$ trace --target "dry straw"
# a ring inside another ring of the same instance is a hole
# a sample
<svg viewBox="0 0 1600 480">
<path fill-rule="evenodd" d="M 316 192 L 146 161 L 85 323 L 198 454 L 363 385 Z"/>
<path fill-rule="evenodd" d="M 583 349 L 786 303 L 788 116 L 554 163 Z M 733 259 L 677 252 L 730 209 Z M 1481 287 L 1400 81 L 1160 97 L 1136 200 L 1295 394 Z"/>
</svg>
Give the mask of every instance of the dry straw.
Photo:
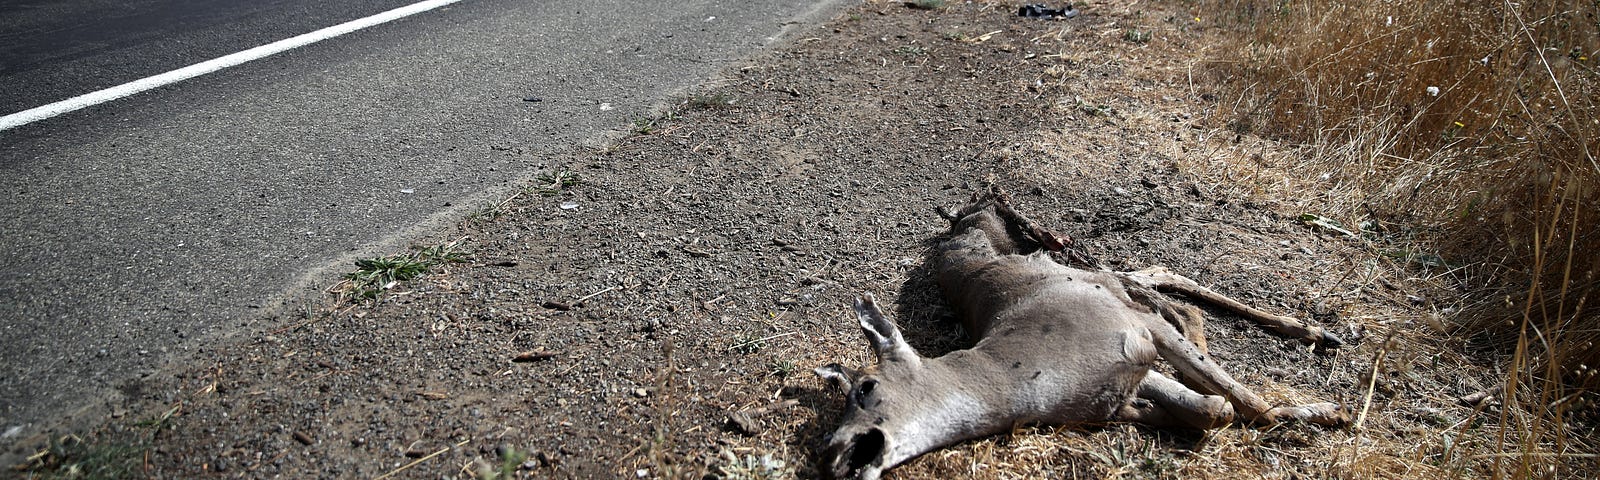
<svg viewBox="0 0 1600 480">
<path fill-rule="evenodd" d="M 1476 453 L 1493 476 L 1535 477 L 1596 468 L 1591 441 L 1568 430 L 1597 381 L 1594 368 L 1600 365 L 1600 314 L 1587 300 L 1599 284 L 1600 252 L 1600 143 L 1600 61 L 1600 3 L 1594 0 L 1512 1 L 1354 0 L 1205 0 L 1193 9 L 1210 12 L 1234 33 L 1235 43 L 1212 52 L 1208 70 L 1232 90 L 1220 99 L 1217 121 L 1233 131 L 1234 142 L 1257 136 L 1300 146 L 1286 158 L 1257 158 L 1253 165 L 1229 166 L 1232 175 L 1252 180 L 1250 193 L 1278 198 L 1355 228 L 1374 248 L 1451 283 L 1463 293 L 1459 304 L 1446 307 L 1454 336 L 1499 351 L 1507 408 L 1499 415 L 1499 438 Z"/>
</svg>

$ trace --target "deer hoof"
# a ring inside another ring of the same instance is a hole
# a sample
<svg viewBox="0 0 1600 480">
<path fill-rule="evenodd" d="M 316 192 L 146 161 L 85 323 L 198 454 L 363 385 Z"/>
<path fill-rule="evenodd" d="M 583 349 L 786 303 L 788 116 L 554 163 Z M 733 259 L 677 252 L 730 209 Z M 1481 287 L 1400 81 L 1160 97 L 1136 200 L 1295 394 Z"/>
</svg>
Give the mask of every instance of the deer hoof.
<svg viewBox="0 0 1600 480">
<path fill-rule="evenodd" d="M 1321 336 L 1316 342 L 1313 352 L 1322 355 L 1331 354 L 1331 350 L 1335 350 L 1339 348 L 1343 345 L 1343 341 L 1338 336 L 1323 330 Z"/>
</svg>

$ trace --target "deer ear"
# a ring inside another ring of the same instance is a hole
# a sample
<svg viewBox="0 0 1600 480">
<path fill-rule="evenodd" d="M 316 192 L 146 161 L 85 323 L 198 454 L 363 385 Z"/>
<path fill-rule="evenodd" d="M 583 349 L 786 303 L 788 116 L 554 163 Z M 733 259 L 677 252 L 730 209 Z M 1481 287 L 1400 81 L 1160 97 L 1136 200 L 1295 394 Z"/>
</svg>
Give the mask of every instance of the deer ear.
<svg viewBox="0 0 1600 480">
<path fill-rule="evenodd" d="M 827 381 L 832 385 L 843 395 L 848 395 L 853 383 L 852 377 L 853 373 L 838 363 L 833 363 L 819 367 L 814 370 L 815 374 Z"/>
<path fill-rule="evenodd" d="M 855 307 L 864 335 L 881 362 L 895 360 L 914 361 L 920 359 L 914 350 L 905 342 L 901 333 L 891 320 L 886 318 L 877 304 L 875 297 L 869 293 L 857 298 Z"/>
</svg>

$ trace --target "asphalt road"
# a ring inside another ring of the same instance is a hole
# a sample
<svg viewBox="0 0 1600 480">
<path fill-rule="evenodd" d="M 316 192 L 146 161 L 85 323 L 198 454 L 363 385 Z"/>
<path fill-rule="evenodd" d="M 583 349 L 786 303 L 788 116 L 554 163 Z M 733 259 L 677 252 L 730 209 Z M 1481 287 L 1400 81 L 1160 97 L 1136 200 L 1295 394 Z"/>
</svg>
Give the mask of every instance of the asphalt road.
<svg viewBox="0 0 1600 480">
<path fill-rule="evenodd" d="M 127 82 L 409 4 L 417 0 L 351 0 L 317 3 L 300 0 L 0 0 L 0 86 L 0 116 Z"/>
<path fill-rule="evenodd" d="M 466 0 L 460 3 L 166 87 L 0 133 L 0 458 L 20 454 L 47 431 L 99 420 L 121 391 L 137 389 L 141 377 L 238 332 L 257 329 L 336 279 L 356 257 L 395 250 L 462 216 L 474 206 L 539 169 L 544 155 L 593 141 L 648 114 L 666 98 L 785 38 L 784 33 L 833 15 L 845 0 L 774 0 L 639 2 L 604 0 Z M 0 1 L 0 114 L 7 114 L 404 5 L 407 1 L 356 0 L 347 2 L 154 0 L 128 1 Z"/>
</svg>

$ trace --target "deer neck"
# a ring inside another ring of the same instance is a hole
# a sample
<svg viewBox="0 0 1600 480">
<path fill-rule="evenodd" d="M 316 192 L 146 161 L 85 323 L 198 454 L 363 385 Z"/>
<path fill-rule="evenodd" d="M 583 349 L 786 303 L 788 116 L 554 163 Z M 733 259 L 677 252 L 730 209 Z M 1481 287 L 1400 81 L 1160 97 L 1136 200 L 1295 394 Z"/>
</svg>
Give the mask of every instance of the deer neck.
<svg viewBox="0 0 1600 480">
<path fill-rule="evenodd" d="M 898 429 L 893 449 L 887 457 L 895 464 L 926 452 L 966 439 L 1003 432 L 1013 427 L 1016 415 L 1007 411 L 1006 392 L 1011 391 L 1013 386 L 1000 383 L 1007 377 L 986 352 L 973 350 L 964 350 L 924 361 L 924 370 L 918 383 L 926 386 L 926 395 L 918 400 L 918 414 Z"/>
</svg>

